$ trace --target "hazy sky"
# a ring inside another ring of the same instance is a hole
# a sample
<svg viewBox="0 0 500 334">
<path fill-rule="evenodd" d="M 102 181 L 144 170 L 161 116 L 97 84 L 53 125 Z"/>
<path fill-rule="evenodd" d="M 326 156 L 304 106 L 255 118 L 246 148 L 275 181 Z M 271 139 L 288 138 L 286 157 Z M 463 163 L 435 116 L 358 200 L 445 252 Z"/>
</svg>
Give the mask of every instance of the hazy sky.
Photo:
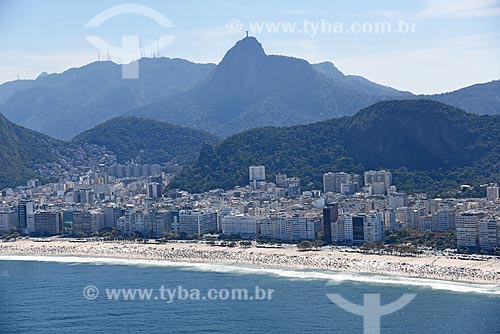
<svg viewBox="0 0 500 334">
<path fill-rule="evenodd" d="M 267 53 L 295 56 L 312 62 L 331 61 L 344 73 L 361 75 L 375 82 L 416 93 L 435 93 L 453 90 L 476 83 L 500 79 L 500 0 L 423 0 L 407 1 L 393 0 L 333 1 L 327 0 L 287 1 L 240 1 L 230 0 L 168 1 L 139 1 L 133 2 L 156 10 L 172 23 L 174 27 L 166 28 L 150 18 L 135 14 L 119 15 L 104 22 L 97 28 L 84 27 L 88 21 L 106 9 L 128 3 L 123 1 L 81 0 L 77 1 L 57 0 L 0 0 L 0 83 L 16 79 L 17 75 L 22 79 L 34 78 L 41 72 L 59 72 L 97 60 L 97 49 L 84 38 L 89 35 L 99 36 L 109 44 L 120 46 L 124 35 L 139 35 L 144 46 L 167 34 L 175 37 L 161 52 L 168 57 L 179 57 L 198 62 L 219 62 L 227 50 L 249 30 L 263 45 Z M 373 32 L 383 26 L 391 25 L 391 33 Z M 404 31 L 412 24 L 415 28 L 413 33 Z M 117 55 L 112 60 L 119 62 Z"/>
</svg>

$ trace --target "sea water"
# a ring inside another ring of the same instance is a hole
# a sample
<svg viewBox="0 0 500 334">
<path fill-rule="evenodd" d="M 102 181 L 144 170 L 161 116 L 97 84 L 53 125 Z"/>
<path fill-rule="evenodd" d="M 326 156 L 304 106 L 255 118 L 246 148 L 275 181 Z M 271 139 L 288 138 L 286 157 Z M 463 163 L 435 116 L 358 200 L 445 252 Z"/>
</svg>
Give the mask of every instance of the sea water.
<svg viewBox="0 0 500 334">
<path fill-rule="evenodd" d="M 389 304 L 408 294 L 416 296 L 406 306 L 380 318 L 380 333 L 500 333 L 500 287 L 496 286 L 382 276 L 228 265 L 165 262 L 161 261 L 52 257 L 0 256 L 0 333 L 197 333 L 363 333 L 363 316 L 350 313 L 334 303 L 328 296 L 335 293 L 351 303 L 363 306 L 365 294 L 380 295 L 380 305 Z M 125 290 L 152 290 L 151 298 L 111 298 L 109 292 Z M 247 298 L 231 298 L 231 291 L 248 290 Z M 273 293 L 264 297 L 255 295 L 256 289 Z M 215 292 L 215 298 L 206 298 L 209 291 Z M 96 289 L 99 293 L 85 294 L 91 289 Z M 192 295 L 180 296 L 184 290 Z M 163 297 L 159 292 L 162 288 L 166 292 Z"/>
</svg>

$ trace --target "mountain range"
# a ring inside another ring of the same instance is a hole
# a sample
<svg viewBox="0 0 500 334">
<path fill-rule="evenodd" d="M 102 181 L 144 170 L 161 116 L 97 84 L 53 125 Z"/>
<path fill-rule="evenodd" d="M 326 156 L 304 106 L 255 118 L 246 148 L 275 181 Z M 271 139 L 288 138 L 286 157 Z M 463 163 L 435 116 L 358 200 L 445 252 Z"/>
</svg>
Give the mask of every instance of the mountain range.
<svg viewBox="0 0 500 334">
<path fill-rule="evenodd" d="M 282 126 L 309 123 L 320 120 L 353 114 L 360 109 L 380 100 L 411 96 L 406 92 L 402 92 L 372 83 L 360 82 L 355 78 L 345 76 L 331 64 L 325 63 L 313 66 L 305 60 L 283 56 L 267 55 L 259 42 L 253 37 L 246 37 L 228 51 L 220 63 L 206 79 L 190 91 L 167 98 L 152 104 L 129 110 L 127 114 L 167 120 L 173 123 L 197 127 L 224 136 L 236 133 L 246 129 L 266 125 Z"/>
<path fill-rule="evenodd" d="M 122 80 L 122 66 L 109 61 L 95 62 L 79 68 L 71 69 L 60 74 L 41 75 L 35 80 L 22 80 L 6 83 L 0 86 L 0 112 L 10 120 L 21 125 L 49 135 L 56 138 L 68 140 L 80 133 L 114 117 L 122 115 L 125 110 L 149 103 L 192 88 L 212 71 L 215 65 L 211 64 L 197 64 L 180 59 L 160 58 L 144 58 L 139 61 L 140 75 L 138 80 Z"/>
<path fill-rule="evenodd" d="M 403 191 L 422 192 L 439 195 L 448 190 L 457 189 L 461 183 L 474 182 L 478 184 L 496 181 L 500 168 L 500 116 L 475 115 L 442 103 L 428 100 L 394 100 L 379 102 L 362 110 L 351 117 L 344 117 L 311 124 L 288 127 L 262 127 L 249 130 L 229 137 L 216 146 L 204 145 L 197 161 L 179 173 L 169 185 L 171 189 L 182 189 L 194 192 L 199 192 L 217 188 L 227 189 L 248 184 L 248 167 L 252 165 L 265 165 L 268 180 L 272 181 L 275 174 L 280 173 L 301 177 L 303 185 L 317 189 L 321 187 L 322 174 L 331 171 L 342 171 L 361 174 L 364 170 L 383 168 L 393 171 L 395 184 Z"/>
<path fill-rule="evenodd" d="M 262 46 L 253 36 L 238 41 L 225 55 L 219 64 L 197 64 L 181 59 L 159 58 L 144 58 L 139 61 L 140 75 L 138 80 L 121 80 L 121 66 L 108 61 L 96 62 L 58 74 L 45 74 L 34 80 L 18 80 L 0 85 L 0 112 L 13 122 L 58 138 L 69 140 L 79 133 L 114 117 L 125 115 L 159 119 L 169 123 L 198 128 L 220 136 L 227 136 L 253 127 L 269 125 L 282 126 L 311 123 L 332 118 L 352 115 L 361 109 L 379 101 L 398 99 L 431 99 L 450 104 L 476 114 L 500 114 L 500 81 L 476 85 L 445 94 L 423 96 L 401 91 L 374 83 L 360 76 L 345 75 L 330 62 L 311 64 L 304 60 L 285 56 L 267 55 Z"/>
<path fill-rule="evenodd" d="M 120 117 L 112 119 L 75 137 L 71 142 L 62 141 L 12 123 L 0 114 L 0 188 L 18 185 L 30 178 L 54 179 L 68 172 L 74 172 L 78 166 L 96 166 L 115 154 L 119 162 L 135 161 L 147 163 L 177 163 L 187 166 L 173 180 L 169 186 L 195 192 L 218 188 L 230 188 L 248 183 L 248 166 L 264 164 L 270 181 L 276 172 L 300 177 L 306 188 L 321 188 L 321 174 L 330 171 L 341 171 L 360 173 L 367 169 L 389 168 L 400 190 L 441 195 L 445 191 L 458 188 L 463 183 L 481 184 L 496 181 L 500 167 L 500 115 L 475 115 L 439 102 L 418 99 L 382 101 L 361 110 L 353 116 L 347 116 L 310 124 L 285 127 L 259 127 L 239 133 L 222 140 L 204 131 L 168 124 L 161 121 L 131 117 Z"/>
</svg>

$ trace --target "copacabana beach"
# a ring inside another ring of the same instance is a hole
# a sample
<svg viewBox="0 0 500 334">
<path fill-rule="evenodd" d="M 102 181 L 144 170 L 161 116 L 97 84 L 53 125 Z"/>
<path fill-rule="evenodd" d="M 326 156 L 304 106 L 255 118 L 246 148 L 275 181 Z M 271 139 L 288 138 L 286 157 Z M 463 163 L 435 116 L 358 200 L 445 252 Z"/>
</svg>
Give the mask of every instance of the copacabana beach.
<svg viewBox="0 0 500 334">
<path fill-rule="evenodd" d="M 79 257 L 99 259 L 108 258 L 116 259 L 145 260 L 183 264 L 196 263 L 226 265 L 241 265 L 256 268 L 279 269 L 332 271 L 347 274 L 352 273 L 386 275 L 408 278 L 418 278 L 470 283 L 500 285 L 500 258 L 491 258 L 480 261 L 459 259 L 455 257 L 437 256 L 402 257 L 398 256 L 355 253 L 326 248 L 315 251 L 299 251 L 294 247 L 281 248 L 239 247 L 220 247 L 199 243 L 189 243 L 175 242 L 163 244 L 144 244 L 125 242 L 88 241 L 84 243 L 77 243 L 66 240 L 59 239 L 49 242 L 35 242 L 28 240 L 0 243 L 0 256 L 61 257 Z"/>
</svg>

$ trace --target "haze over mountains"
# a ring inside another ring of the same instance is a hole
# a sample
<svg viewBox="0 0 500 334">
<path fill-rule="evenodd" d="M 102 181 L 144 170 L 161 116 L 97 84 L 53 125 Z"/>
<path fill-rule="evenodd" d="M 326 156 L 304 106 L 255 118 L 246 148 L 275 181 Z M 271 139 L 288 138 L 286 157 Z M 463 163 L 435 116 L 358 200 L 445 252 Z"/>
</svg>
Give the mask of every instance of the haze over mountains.
<svg viewBox="0 0 500 334">
<path fill-rule="evenodd" d="M 430 95 L 428 98 L 455 106 L 471 113 L 479 114 L 494 115 L 500 114 L 500 80 L 496 80 L 488 83 L 478 84 L 467 87 L 449 93 Z"/>
<path fill-rule="evenodd" d="M 431 98 L 462 108 L 467 111 L 479 114 L 500 114 L 500 81 L 471 86 L 451 93 L 428 96 L 417 96 L 377 84 L 358 76 L 345 75 L 331 63 L 326 62 L 312 65 L 304 60 L 282 56 L 267 55 L 258 41 L 251 36 L 240 41 L 226 53 L 219 65 L 207 64 L 196 64 L 182 59 L 156 58 L 140 60 L 140 76 L 138 80 L 122 80 L 120 66 L 111 62 L 97 62 L 59 74 L 45 75 L 35 80 L 19 80 L 0 85 L 0 112 L 13 122 L 61 139 L 69 139 L 80 133 L 116 116 L 129 115 L 163 120 L 169 123 L 198 128 L 222 136 L 230 135 L 249 128 L 266 125 L 280 126 L 310 123 L 335 117 L 352 115 L 362 108 L 382 100 L 416 98 Z"/>
<path fill-rule="evenodd" d="M 225 136 L 250 128 L 266 125 L 282 126 L 308 123 L 329 118 L 350 115 L 362 108 L 375 102 L 385 99 L 408 96 L 410 94 L 375 85 L 357 84 L 349 77 L 333 73 L 337 71 L 334 66 L 318 66 L 326 75 L 320 73 L 310 64 L 304 60 L 282 56 L 266 55 L 260 43 L 252 36 L 238 42 L 226 54 L 220 63 L 207 79 L 191 91 L 169 98 L 164 99 L 153 104 L 128 111 L 128 114 L 168 120 L 170 122 L 202 128 L 220 135 Z"/>
<path fill-rule="evenodd" d="M 82 131 L 89 129 L 111 118 L 122 115 L 125 110 L 149 103 L 174 94 L 191 89 L 211 72 L 215 65 L 209 64 L 196 64 L 181 59 L 159 58 L 142 58 L 140 62 L 140 75 L 138 80 L 122 80 L 122 66 L 109 61 L 95 62 L 80 68 L 71 69 L 61 74 L 44 75 L 34 80 L 21 80 L 0 85 L 0 112 L 12 121 L 16 123 L 60 139 L 70 139 Z"/>
</svg>

